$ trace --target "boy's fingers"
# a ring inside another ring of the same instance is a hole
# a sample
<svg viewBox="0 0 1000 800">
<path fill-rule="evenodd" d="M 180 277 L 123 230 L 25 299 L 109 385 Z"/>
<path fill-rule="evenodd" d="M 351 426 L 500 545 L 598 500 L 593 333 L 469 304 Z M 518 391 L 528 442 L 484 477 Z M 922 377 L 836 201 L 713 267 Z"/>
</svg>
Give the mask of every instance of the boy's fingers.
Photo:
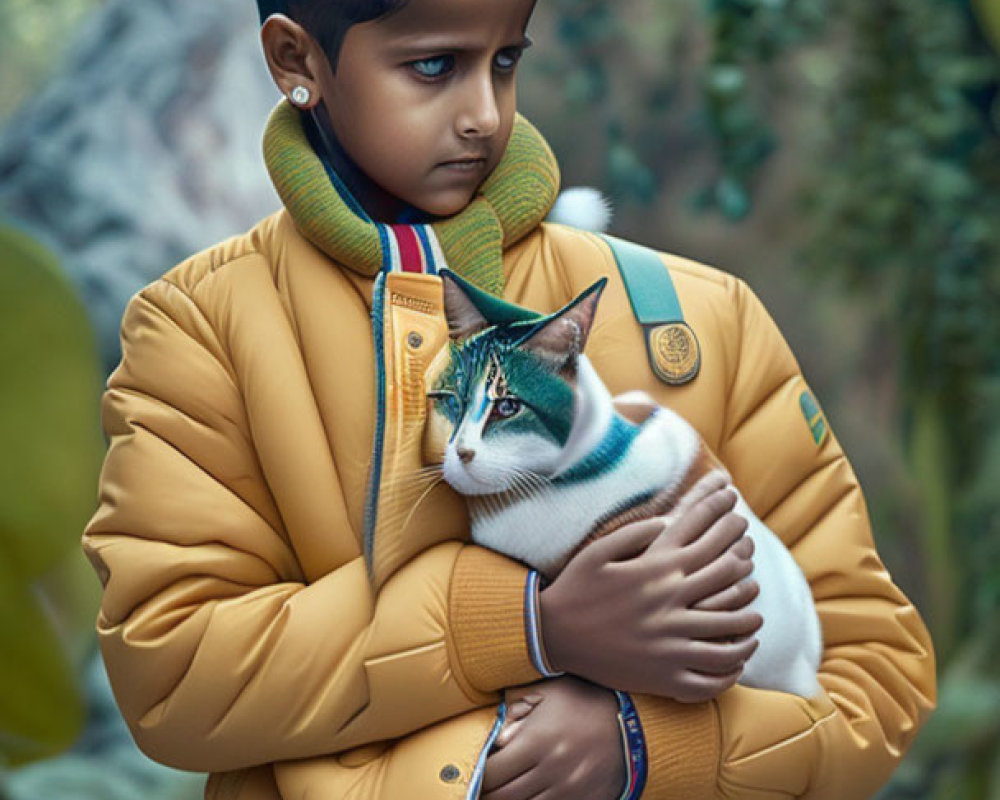
<svg viewBox="0 0 1000 800">
<path fill-rule="evenodd" d="M 727 674 L 742 667 L 753 654 L 759 646 L 759 640 L 751 637 L 728 643 L 692 641 L 685 651 L 683 660 L 689 667 L 698 671 L 715 675 Z"/>
<path fill-rule="evenodd" d="M 520 727 L 520 722 L 516 721 L 506 723 L 494 742 L 494 749 L 499 750 L 506 746 L 513 739 Z"/>
<path fill-rule="evenodd" d="M 682 614 L 678 614 L 671 622 L 671 634 L 695 641 L 705 642 L 718 639 L 728 639 L 753 635 L 759 630 L 762 624 L 762 617 L 758 612 L 747 609 L 732 611 L 712 611 L 685 609 Z"/>
<path fill-rule="evenodd" d="M 512 780 L 494 789 L 485 792 L 480 796 L 482 800 L 529 800 L 536 797 L 547 788 L 544 775 L 537 769 L 531 769 Z"/>
<path fill-rule="evenodd" d="M 677 701 L 690 703 L 703 702 L 714 698 L 737 683 L 742 672 L 742 668 L 738 670 L 724 675 L 708 675 L 690 671 L 686 672 L 681 680 L 679 689 L 676 694 Z"/>
<path fill-rule="evenodd" d="M 484 792 L 495 790 L 527 772 L 538 763 L 541 753 L 539 748 L 530 746 L 524 737 L 507 742 L 507 746 L 492 753 L 487 758 L 482 788 Z"/>
<path fill-rule="evenodd" d="M 543 696 L 538 690 L 536 685 L 524 685 L 507 689 L 504 694 L 506 702 L 510 706 L 517 702 L 522 701 L 534 706 L 542 701 Z"/>
<path fill-rule="evenodd" d="M 755 552 L 756 546 L 754 540 L 749 534 L 745 534 L 731 549 L 735 556 L 745 559 L 751 559 Z"/>
<path fill-rule="evenodd" d="M 736 585 L 751 574 L 754 568 L 753 561 L 739 553 L 744 540 L 752 543 L 749 537 L 745 537 L 727 553 L 683 578 L 682 598 L 685 605 L 692 605 L 704 599 L 715 595 L 731 586 Z"/>
<path fill-rule="evenodd" d="M 759 594 L 759 584 L 753 578 L 745 578 L 737 583 L 729 586 L 721 591 L 694 604 L 691 608 L 707 611 L 728 611 L 741 609 L 751 603 Z"/>
<path fill-rule="evenodd" d="M 582 553 L 589 553 L 604 562 L 628 560 L 639 555 L 663 532 L 664 526 L 660 518 L 654 517 L 625 525 L 610 533 L 585 548 Z"/>
<path fill-rule="evenodd" d="M 508 714 L 507 718 L 509 722 L 515 722 L 525 717 L 530 714 L 534 706 L 525 699 L 521 699 L 508 706 Z"/>
<path fill-rule="evenodd" d="M 713 523 L 702 536 L 684 548 L 684 559 L 685 571 L 690 574 L 716 559 L 744 537 L 748 527 L 747 519 L 733 513 L 726 513 Z"/>
<path fill-rule="evenodd" d="M 727 488 L 714 491 L 685 511 L 669 525 L 664 540 L 675 547 L 682 547 L 698 540 L 719 520 L 735 507 L 737 497 L 735 491 Z"/>
<path fill-rule="evenodd" d="M 679 516 L 695 505 L 715 492 L 731 487 L 731 479 L 725 471 L 717 469 L 699 479 L 678 501 L 676 507 L 671 513 Z"/>
</svg>

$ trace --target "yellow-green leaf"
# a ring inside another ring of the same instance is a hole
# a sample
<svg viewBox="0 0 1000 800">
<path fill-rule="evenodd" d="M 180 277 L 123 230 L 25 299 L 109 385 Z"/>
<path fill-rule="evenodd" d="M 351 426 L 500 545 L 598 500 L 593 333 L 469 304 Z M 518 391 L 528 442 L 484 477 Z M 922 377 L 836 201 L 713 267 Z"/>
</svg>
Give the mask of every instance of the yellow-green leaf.
<svg viewBox="0 0 1000 800">
<path fill-rule="evenodd" d="M 100 375 L 92 327 L 75 291 L 49 253 L 23 233 L 0 226 L 0 428 L 0 642 L 0 763 L 15 764 L 50 755 L 74 742 L 83 722 L 83 704 L 75 672 L 86 652 L 93 647 L 93 624 L 99 583 L 89 571 L 79 547 L 80 533 L 97 504 L 97 482 L 103 447 L 99 424 Z"/>
<path fill-rule="evenodd" d="M 973 0 L 973 6 L 984 32 L 996 50 L 1000 53 L 1000 0 Z"/>
</svg>

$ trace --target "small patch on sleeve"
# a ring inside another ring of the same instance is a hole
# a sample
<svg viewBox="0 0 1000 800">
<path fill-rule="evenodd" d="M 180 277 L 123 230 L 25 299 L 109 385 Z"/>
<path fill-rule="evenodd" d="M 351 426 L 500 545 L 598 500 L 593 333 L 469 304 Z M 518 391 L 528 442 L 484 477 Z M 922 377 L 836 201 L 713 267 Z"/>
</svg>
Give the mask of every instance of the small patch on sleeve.
<svg viewBox="0 0 1000 800">
<path fill-rule="evenodd" d="M 828 425 L 814 397 L 810 391 L 806 390 L 801 393 L 799 401 L 801 410 L 809 427 L 814 440 L 817 445 L 822 445 L 829 433 Z"/>
</svg>

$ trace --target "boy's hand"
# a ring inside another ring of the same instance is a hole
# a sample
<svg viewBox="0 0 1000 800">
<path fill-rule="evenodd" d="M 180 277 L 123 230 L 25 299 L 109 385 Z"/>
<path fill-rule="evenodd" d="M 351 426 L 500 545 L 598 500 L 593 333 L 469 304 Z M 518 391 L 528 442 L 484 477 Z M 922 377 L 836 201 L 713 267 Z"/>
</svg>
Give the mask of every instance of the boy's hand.
<svg viewBox="0 0 1000 800">
<path fill-rule="evenodd" d="M 563 677 L 507 691 L 508 719 L 486 761 L 482 800 L 526 800 L 542 796 L 549 800 L 618 800 L 626 780 L 624 756 L 618 718 L 618 703 L 610 691 L 570 677 Z"/>
<path fill-rule="evenodd" d="M 747 521 L 732 512 L 737 497 L 731 488 L 712 488 L 675 518 L 645 520 L 627 525 L 582 549 L 540 595 L 542 638 L 552 668 L 578 675 L 602 686 L 696 702 L 711 699 L 735 683 L 758 643 L 753 636 L 764 620 L 745 606 L 757 595 L 757 585 L 748 577 L 752 570 L 753 543 L 745 534 Z"/>
</svg>

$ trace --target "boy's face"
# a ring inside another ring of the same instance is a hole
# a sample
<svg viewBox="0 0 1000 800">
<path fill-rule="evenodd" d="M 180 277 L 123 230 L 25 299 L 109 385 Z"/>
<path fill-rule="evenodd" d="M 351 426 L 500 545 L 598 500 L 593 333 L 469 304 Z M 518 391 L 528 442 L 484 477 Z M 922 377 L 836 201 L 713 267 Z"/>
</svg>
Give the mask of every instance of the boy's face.
<svg viewBox="0 0 1000 800">
<path fill-rule="evenodd" d="M 320 76 L 321 91 L 335 134 L 347 153 L 371 179 L 390 194 L 426 212 L 442 216 L 452 215 L 466 206 L 503 155 L 511 133 L 516 109 L 515 69 L 526 43 L 525 30 L 536 0 L 411 0 L 399 11 L 382 20 L 353 25 L 344 38 L 335 73 L 327 69 Z"/>
</svg>

